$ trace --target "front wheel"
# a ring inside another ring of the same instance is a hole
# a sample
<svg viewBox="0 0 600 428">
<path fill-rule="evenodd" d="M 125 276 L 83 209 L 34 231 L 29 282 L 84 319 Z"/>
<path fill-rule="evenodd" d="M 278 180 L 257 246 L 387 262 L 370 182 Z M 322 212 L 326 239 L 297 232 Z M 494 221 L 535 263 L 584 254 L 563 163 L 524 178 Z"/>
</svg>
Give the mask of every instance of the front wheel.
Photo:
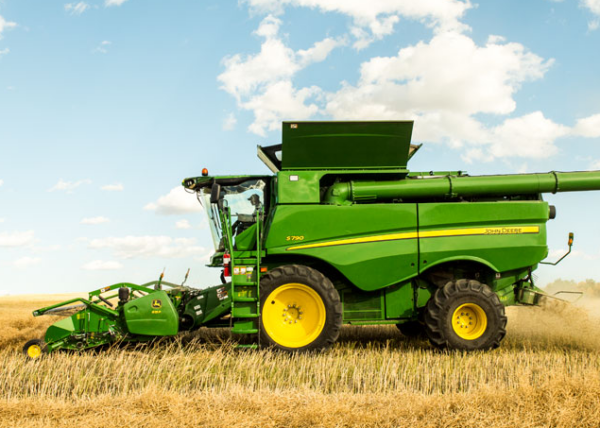
<svg viewBox="0 0 600 428">
<path fill-rule="evenodd" d="M 323 349 L 334 343 L 338 337 L 342 322 L 342 305 L 337 291 L 329 279 L 319 272 L 309 267 L 300 265 L 286 265 L 274 269 L 261 278 L 261 343 L 265 345 L 290 352 L 298 352 Z"/>
<path fill-rule="evenodd" d="M 482 350 L 496 348 L 505 335 L 507 319 L 505 315 L 504 307 L 496 294 L 486 285 L 474 280 L 460 279 L 462 280 L 448 282 L 444 287 L 437 290 L 428 302 L 425 313 L 425 329 L 431 343 L 437 347 L 464 350 Z"/>
<path fill-rule="evenodd" d="M 40 339 L 32 339 L 25 343 L 23 349 L 23 353 L 28 359 L 35 360 L 41 358 L 47 351 L 46 345 L 44 341 Z"/>
</svg>

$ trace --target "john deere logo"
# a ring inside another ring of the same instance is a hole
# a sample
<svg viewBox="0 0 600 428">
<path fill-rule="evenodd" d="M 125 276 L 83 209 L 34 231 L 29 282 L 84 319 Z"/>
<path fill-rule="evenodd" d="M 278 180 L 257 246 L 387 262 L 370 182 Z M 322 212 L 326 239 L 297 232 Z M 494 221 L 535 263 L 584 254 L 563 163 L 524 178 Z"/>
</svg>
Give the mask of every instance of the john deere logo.
<svg viewBox="0 0 600 428">
<path fill-rule="evenodd" d="M 162 304 L 161 300 L 157 299 L 156 299 L 154 300 L 153 300 L 151 305 L 153 309 L 154 308 L 161 308 Z"/>
</svg>

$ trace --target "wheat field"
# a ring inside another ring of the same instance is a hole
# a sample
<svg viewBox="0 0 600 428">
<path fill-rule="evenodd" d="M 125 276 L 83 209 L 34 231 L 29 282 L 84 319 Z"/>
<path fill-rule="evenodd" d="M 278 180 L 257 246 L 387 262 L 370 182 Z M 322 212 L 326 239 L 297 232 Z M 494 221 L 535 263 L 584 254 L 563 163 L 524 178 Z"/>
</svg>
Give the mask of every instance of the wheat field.
<svg viewBox="0 0 600 428">
<path fill-rule="evenodd" d="M 80 353 L 57 352 L 37 361 L 27 361 L 19 351 L 26 340 L 42 336 L 52 317 L 32 318 L 31 310 L 62 300 L 66 296 L 0 297 L 0 363 L 2 368 L 0 382 L 0 427 L 140 426 L 217 427 L 350 427 L 600 427 L 600 321 L 586 310 L 559 303 L 537 308 L 519 307 L 508 308 L 509 329 L 501 348 L 490 352 L 461 353 L 436 351 L 424 341 L 406 339 L 393 327 L 344 327 L 339 343 L 328 351 L 314 354 L 290 355 L 265 350 L 255 351 L 236 350 L 226 331 L 202 329 L 195 333 L 140 346 L 117 347 Z"/>
</svg>

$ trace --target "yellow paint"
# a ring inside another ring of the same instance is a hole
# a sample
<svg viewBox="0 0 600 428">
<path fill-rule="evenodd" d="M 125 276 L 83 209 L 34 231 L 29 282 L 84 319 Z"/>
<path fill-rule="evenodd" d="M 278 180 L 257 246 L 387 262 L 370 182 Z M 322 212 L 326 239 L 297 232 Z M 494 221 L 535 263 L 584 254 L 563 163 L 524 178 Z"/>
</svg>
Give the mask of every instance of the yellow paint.
<svg viewBox="0 0 600 428">
<path fill-rule="evenodd" d="M 502 235 L 525 234 L 534 234 L 539 233 L 539 226 L 523 226 L 519 227 L 493 227 L 475 228 L 457 229 L 451 230 L 429 231 L 419 232 L 419 238 L 442 237 L 464 236 L 481 235 Z"/>
<path fill-rule="evenodd" d="M 452 323 L 453 331 L 461 338 L 467 340 L 474 340 L 480 337 L 485 333 L 487 326 L 487 316 L 484 310 L 476 304 L 472 303 L 465 303 L 457 308 L 454 312 L 452 318 Z"/>
<path fill-rule="evenodd" d="M 262 312 L 262 323 L 266 332 L 273 341 L 282 346 L 290 348 L 298 348 L 308 345 L 318 338 L 322 331 L 326 320 L 326 312 L 324 303 L 318 293 L 307 285 L 298 283 L 290 283 L 280 286 L 270 293 L 266 299 Z"/>
<path fill-rule="evenodd" d="M 34 359 L 39 358 L 42 352 L 42 350 L 40 346 L 36 344 L 32 345 L 27 348 L 27 353 L 28 357 Z"/>
<path fill-rule="evenodd" d="M 295 246 L 290 247 L 286 250 L 295 250 L 324 247 L 364 243 L 368 243 L 397 240 L 403 240 L 408 239 L 464 236 L 491 235 L 539 234 L 540 226 L 519 226 L 517 227 L 490 227 L 474 228 L 452 229 L 444 230 L 398 233 L 356 238 L 338 240 L 319 243 Z"/>
<path fill-rule="evenodd" d="M 325 242 L 321 243 L 304 245 L 289 247 L 288 250 L 294 250 L 312 248 L 335 246 L 352 244 L 376 242 L 384 241 L 397 240 L 410 239 L 417 238 L 418 236 L 417 232 L 411 232 L 407 233 L 399 233 L 375 236 L 356 238 Z"/>
</svg>

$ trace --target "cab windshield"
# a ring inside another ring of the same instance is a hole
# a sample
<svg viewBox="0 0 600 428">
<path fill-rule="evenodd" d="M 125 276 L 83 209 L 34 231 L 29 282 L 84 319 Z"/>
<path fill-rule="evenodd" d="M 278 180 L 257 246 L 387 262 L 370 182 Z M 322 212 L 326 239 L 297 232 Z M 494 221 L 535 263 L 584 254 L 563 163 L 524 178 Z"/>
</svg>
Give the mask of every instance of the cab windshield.
<svg viewBox="0 0 600 428">
<path fill-rule="evenodd" d="M 221 197 L 223 201 L 223 206 L 230 208 L 232 225 L 234 230 L 234 234 L 239 233 L 246 228 L 256 222 L 256 210 L 264 206 L 266 181 L 262 179 L 251 179 L 239 184 L 228 186 L 224 184 L 221 188 Z M 216 251 L 223 250 L 221 224 L 217 204 L 210 204 L 210 189 L 205 188 L 200 199 L 205 211 Z"/>
</svg>

